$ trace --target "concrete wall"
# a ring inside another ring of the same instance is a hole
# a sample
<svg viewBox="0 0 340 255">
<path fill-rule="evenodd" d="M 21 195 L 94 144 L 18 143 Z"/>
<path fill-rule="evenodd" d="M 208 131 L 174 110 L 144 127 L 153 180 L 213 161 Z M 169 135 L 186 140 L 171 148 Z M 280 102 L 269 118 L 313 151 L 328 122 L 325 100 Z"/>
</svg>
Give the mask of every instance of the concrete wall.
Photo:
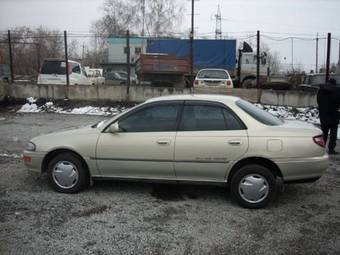
<svg viewBox="0 0 340 255">
<path fill-rule="evenodd" d="M 188 94 L 192 93 L 199 94 L 221 94 L 237 96 L 252 102 L 259 102 L 264 104 L 277 105 L 285 105 L 297 107 L 316 106 L 316 95 L 312 93 L 308 93 L 299 91 L 278 91 L 250 89 L 232 89 L 218 88 L 214 89 L 210 88 L 196 88 L 192 90 L 188 89 L 160 88 L 136 86 L 131 86 L 127 95 L 127 86 L 99 85 L 91 86 L 81 85 L 70 85 L 68 91 L 66 86 L 62 85 L 46 85 L 24 84 L 14 84 L 0 83 L 0 101 L 2 96 L 7 95 L 19 99 L 23 99 L 30 97 L 53 99 L 64 99 L 67 95 L 70 100 L 101 101 L 108 101 L 121 102 L 125 101 L 138 102 L 142 102 L 150 98 L 155 97 L 176 94 Z"/>
</svg>

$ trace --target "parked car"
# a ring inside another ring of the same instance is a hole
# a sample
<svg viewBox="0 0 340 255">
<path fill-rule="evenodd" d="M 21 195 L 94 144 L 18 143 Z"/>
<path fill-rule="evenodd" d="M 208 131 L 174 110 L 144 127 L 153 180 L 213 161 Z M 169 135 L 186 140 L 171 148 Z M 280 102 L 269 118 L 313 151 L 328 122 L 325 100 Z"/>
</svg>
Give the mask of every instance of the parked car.
<svg viewBox="0 0 340 255">
<path fill-rule="evenodd" d="M 266 206 L 275 196 L 276 178 L 282 178 L 284 182 L 316 181 L 329 165 L 328 155 L 325 151 L 321 130 L 304 122 L 283 121 L 262 110 L 250 103 L 237 97 L 217 95 L 178 95 L 151 99 L 115 117 L 84 128 L 39 136 L 31 140 L 23 153 L 23 161 L 29 169 L 42 173 L 46 172 L 50 184 L 56 191 L 68 193 L 78 192 L 89 185 L 92 180 L 107 178 L 114 179 L 183 182 L 229 185 L 233 197 L 243 206 L 251 208 L 260 208 Z"/>
<path fill-rule="evenodd" d="M 112 71 L 105 74 L 105 84 L 114 85 L 126 85 L 127 83 L 127 72 L 123 71 Z M 136 80 L 136 76 L 134 75 L 130 75 L 130 84 L 131 84 L 135 85 L 137 81 Z"/>
<path fill-rule="evenodd" d="M 66 85 L 66 63 L 64 59 L 45 59 L 42 65 L 37 81 L 38 84 L 49 84 Z M 80 63 L 72 60 L 68 60 L 68 64 L 69 78 L 70 85 L 90 85 L 93 83 L 88 78 L 86 73 L 84 69 Z"/>
<path fill-rule="evenodd" d="M 302 84 L 298 85 L 298 87 L 297 87 L 299 90 L 316 92 L 320 87 L 320 85 L 321 85 L 325 84 L 326 74 L 324 73 L 319 73 L 317 74 L 308 74 L 306 75 Z M 340 74 L 330 74 L 328 78 L 335 79 L 338 87 L 340 88 Z"/>
<path fill-rule="evenodd" d="M 233 83 L 231 78 L 227 70 L 221 69 L 201 69 L 197 74 L 194 83 L 194 87 L 220 87 L 233 88 Z"/>
<path fill-rule="evenodd" d="M 89 79 L 93 85 L 98 84 L 105 84 L 105 79 L 102 75 L 99 69 L 93 69 L 89 68 L 86 72 Z"/>
</svg>

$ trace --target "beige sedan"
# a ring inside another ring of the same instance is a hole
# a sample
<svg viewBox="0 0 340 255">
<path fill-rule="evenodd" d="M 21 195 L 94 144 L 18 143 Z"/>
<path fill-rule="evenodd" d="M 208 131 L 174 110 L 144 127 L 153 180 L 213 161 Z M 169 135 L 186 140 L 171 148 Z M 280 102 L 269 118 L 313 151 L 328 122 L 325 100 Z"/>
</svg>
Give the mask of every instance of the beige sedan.
<svg viewBox="0 0 340 255">
<path fill-rule="evenodd" d="M 50 185 L 58 192 L 74 193 L 88 186 L 93 180 L 104 178 L 131 180 L 136 179 L 141 180 L 183 182 L 229 185 L 233 197 L 243 206 L 250 208 L 260 208 L 265 206 L 275 197 L 276 185 L 276 178 L 280 178 L 285 182 L 316 181 L 328 167 L 328 155 L 325 151 L 321 131 L 312 125 L 306 123 L 283 121 L 258 108 L 252 104 L 237 97 L 214 95 L 178 95 L 151 99 L 118 116 L 81 129 L 49 134 L 33 138 L 28 144 L 23 154 L 24 163 L 29 169 L 42 173 L 46 171 Z"/>
</svg>

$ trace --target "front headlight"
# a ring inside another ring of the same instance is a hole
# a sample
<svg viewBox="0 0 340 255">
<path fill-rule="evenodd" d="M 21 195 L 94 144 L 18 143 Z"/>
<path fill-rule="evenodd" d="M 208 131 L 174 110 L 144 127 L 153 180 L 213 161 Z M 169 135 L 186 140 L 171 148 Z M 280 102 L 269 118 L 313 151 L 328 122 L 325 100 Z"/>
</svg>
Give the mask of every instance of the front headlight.
<svg viewBox="0 0 340 255">
<path fill-rule="evenodd" d="M 34 143 L 30 142 L 29 141 L 26 145 L 25 150 L 28 151 L 35 151 L 36 147 L 36 145 Z"/>
</svg>

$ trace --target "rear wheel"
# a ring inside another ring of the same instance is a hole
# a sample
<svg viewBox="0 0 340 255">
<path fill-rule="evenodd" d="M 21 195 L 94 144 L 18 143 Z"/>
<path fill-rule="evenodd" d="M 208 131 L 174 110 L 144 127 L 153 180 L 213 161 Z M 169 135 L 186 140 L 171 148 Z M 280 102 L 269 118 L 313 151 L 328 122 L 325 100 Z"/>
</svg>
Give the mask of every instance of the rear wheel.
<svg viewBox="0 0 340 255">
<path fill-rule="evenodd" d="M 89 177 L 87 169 L 83 165 L 81 161 L 78 156 L 72 153 L 61 153 L 53 158 L 48 165 L 47 172 L 48 180 L 50 184 L 56 191 L 64 193 L 75 193 L 79 191 L 88 185 L 89 181 Z"/>
<path fill-rule="evenodd" d="M 249 208 L 262 208 L 266 206 L 275 197 L 276 189 L 276 184 L 275 177 L 270 170 L 263 166 L 253 164 L 255 165 L 247 165 L 240 168 L 235 174 L 232 178 L 231 183 L 231 193 L 233 197 L 238 203 L 244 207 Z"/>
</svg>

